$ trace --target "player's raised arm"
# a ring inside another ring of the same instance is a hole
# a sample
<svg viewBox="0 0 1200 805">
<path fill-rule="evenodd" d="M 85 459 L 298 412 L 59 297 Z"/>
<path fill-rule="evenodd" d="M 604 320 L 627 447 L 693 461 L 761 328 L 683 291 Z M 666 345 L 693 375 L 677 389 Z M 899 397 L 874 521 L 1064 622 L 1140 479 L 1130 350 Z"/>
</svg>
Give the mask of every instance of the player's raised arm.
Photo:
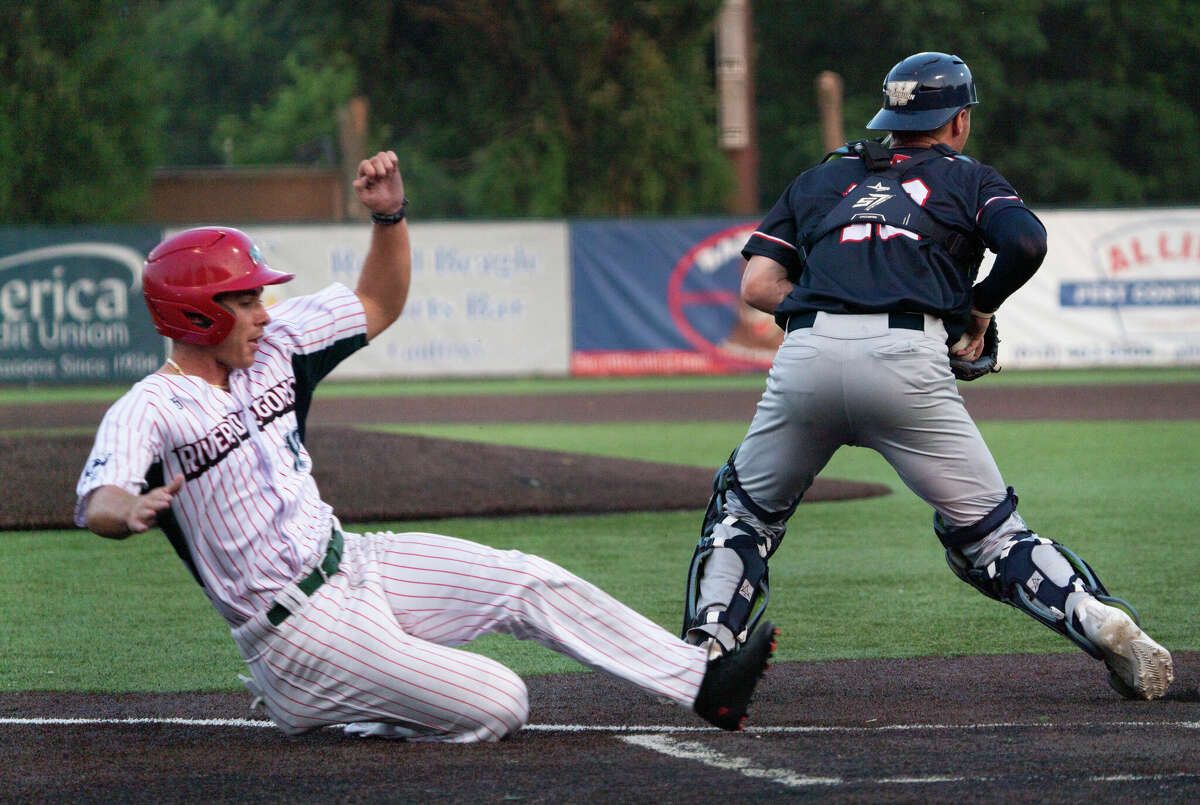
<svg viewBox="0 0 1200 805">
<path fill-rule="evenodd" d="M 156 525 L 158 513 L 169 507 L 174 496 L 183 485 L 184 477 L 178 474 L 166 485 L 154 488 L 139 496 L 116 486 L 103 486 L 97 489 L 89 496 L 86 511 L 86 524 L 88 529 L 101 536 L 114 539 L 123 539 L 134 533 L 141 533 Z"/>
<path fill-rule="evenodd" d="M 354 187 L 361 202 L 371 211 L 373 223 L 371 242 L 355 292 L 362 302 L 366 316 L 368 341 L 396 321 L 402 311 L 408 294 L 411 270 L 411 252 L 407 224 L 404 219 L 407 201 L 396 155 L 387 150 L 361 162 Z"/>
</svg>

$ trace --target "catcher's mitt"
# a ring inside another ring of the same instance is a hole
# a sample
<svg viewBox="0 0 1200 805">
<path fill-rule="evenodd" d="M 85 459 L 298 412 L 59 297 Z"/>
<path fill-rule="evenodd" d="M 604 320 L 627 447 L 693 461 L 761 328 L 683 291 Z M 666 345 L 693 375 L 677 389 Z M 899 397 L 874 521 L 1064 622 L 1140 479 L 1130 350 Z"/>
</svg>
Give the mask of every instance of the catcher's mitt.
<svg viewBox="0 0 1200 805">
<path fill-rule="evenodd" d="M 957 379 L 965 381 L 971 381 L 988 374 L 1001 371 L 998 362 L 998 345 L 1000 340 L 994 315 L 990 320 L 984 335 L 984 345 L 983 350 L 979 357 L 974 360 L 969 361 L 956 356 L 952 353 L 949 361 L 951 369 Z"/>
</svg>

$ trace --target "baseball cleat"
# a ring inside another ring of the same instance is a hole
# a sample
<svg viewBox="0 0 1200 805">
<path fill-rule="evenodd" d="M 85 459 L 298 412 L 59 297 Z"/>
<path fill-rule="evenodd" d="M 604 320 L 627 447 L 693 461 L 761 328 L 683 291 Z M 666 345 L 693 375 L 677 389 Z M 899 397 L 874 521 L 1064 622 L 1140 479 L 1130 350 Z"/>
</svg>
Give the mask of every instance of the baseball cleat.
<svg viewBox="0 0 1200 805">
<path fill-rule="evenodd" d="M 1110 672 L 1108 684 L 1125 698 L 1151 700 L 1163 696 L 1174 678 L 1172 657 L 1166 649 L 1151 638 L 1122 610 L 1104 604 L 1094 599 L 1081 602 L 1080 622 L 1089 637 L 1103 655 L 1103 659 Z"/>
<path fill-rule="evenodd" d="M 389 740 L 402 740 L 415 737 L 419 734 L 414 730 L 395 724 L 380 722 L 356 722 L 344 725 L 343 730 L 346 735 L 355 735 L 361 738 L 373 738 Z"/>
<path fill-rule="evenodd" d="M 725 730 L 734 731 L 742 729 L 755 688 L 769 664 L 779 631 L 771 622 L 764 622 L 741 647 L 710 660 L 692 709 L 701 717 L 715 726 Z"/>
<path fill-rule="evenodd" d="M 249 691 L 253 697 L 249 709 L 253 711 L 261 711 L 265 712 L 265 697 L 261 689 L 252 677 L 241 674 L 237 674 L 238 678 Z"/>
</svg>

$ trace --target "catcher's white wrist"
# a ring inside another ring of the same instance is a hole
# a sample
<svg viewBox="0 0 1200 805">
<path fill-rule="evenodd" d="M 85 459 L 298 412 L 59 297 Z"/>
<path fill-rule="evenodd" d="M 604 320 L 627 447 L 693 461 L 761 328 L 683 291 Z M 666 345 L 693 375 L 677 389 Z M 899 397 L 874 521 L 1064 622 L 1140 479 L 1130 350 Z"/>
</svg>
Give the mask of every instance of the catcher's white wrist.
<svg viewBox="0 0 1200 805">
<path fill-rule="evenodd" d="M 982 319 L 990 319 L 994 316 L 994 312 L 984 312 L 974 308 L 972 308 L 971 313 L 974 317 Z"/>
</svg>

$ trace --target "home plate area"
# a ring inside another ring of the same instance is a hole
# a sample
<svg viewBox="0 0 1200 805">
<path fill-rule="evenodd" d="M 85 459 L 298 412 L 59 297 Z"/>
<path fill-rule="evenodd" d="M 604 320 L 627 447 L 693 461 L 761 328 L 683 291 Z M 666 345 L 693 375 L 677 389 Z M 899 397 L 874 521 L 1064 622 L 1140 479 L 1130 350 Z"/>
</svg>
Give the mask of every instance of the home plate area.
<svg viewBox="0 0 1200 805">
<path fill-rule="evenodd" d="M 556 802 L 637 802 L 674 803 L 808 800 L 826 802 L 1099 802 L 1135 799 L 1142 803 L 1187 801 L 1200 789 L 1200 697 L 1196 692 L 1200 653 L 1176 654 L 1176 682 L 1164 700 L 1127 702 L 1107 688 L 1100 665 L 1081 653 L 779 663 L 763 678 L 746 731 L 728 734 L 709 727 L 684 708 L 662 702 L 600 673 L 530 676 L 531 724 L 498 744 L 443 745 L 356 738 L 333 727 L 290 739 L 249 711 L 247 694 L 124 694 L 0 693 L 0 742 L 7 747 L 0 782 L 13 801 L 291 801 Z"/>
</svg>

